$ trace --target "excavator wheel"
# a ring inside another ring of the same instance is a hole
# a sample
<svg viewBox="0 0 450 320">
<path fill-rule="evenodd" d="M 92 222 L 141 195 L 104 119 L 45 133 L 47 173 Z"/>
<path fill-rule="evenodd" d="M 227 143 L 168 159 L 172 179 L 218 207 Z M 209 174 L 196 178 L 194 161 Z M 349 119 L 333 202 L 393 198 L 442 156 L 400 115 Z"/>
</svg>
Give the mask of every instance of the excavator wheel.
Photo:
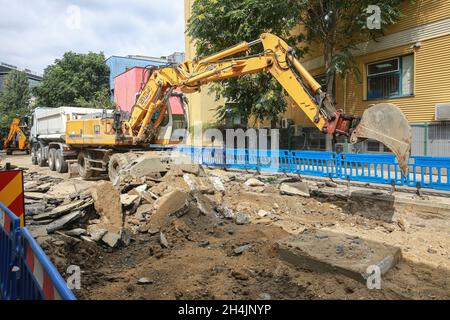
<svg viewBox="0 0 450 320">
<path fill-rule="evenodd" d="M 131 163 L 138 157 L 138 155 L 131 153 L 125 153 L 123 154 L 116 154 L 112 155 L 109 161 L 108 168 L 108 174 L 111 182 L 115 185 L 119 182 L 121 169 L 122 170 Z"/>
<path fill-rule="evenodd" d="M 87 153 L 85 151 L 81 151 L 78 155 L 78 169 L 80 177 L 82 177 L 84 179 L 90 179 L 94 177 L 95 177 L 95 172 L 89 169 L 88 160 L 87 162 L 88 157 Z"/>
<path fill-rule="evenodd" d="M 33 165 L 37 165 L 38 163 L 37 159 L 36 148 L 34 147 L 32 147 L 31 152 L 31 160 Z"/>
<path fill-rule="evenodd" d="M 37 163 L 40 167 L 44 167 L 46 166 L 47 162 L 44 155 L 44 146 L 42 145 L 40 145 L 37 151 Z"/>
</svg>

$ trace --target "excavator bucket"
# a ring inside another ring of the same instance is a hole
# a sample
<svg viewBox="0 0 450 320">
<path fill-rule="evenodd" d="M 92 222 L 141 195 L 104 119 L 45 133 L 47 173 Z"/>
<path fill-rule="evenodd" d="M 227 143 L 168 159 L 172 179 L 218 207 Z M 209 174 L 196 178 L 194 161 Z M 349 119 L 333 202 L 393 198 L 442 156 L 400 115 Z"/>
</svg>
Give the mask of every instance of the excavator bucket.
<svg viewBox="0 0 450 320">
<path fill-rule="evenodd" d="M 411 143 L 412 137 L 411 128 L 403 112 L 395 105 L 386 103 L 375 105 L 367 109 L 364 113 L 359 124 L 352 133 L 350 140 L 351 143 L 357 143 L 367 139 L 377 140 L 382 143 L 392 151 L 396 155 L 399 165 L 405 176 L 408 171 L 408 163 L 411 151 Z"/>
</svg>

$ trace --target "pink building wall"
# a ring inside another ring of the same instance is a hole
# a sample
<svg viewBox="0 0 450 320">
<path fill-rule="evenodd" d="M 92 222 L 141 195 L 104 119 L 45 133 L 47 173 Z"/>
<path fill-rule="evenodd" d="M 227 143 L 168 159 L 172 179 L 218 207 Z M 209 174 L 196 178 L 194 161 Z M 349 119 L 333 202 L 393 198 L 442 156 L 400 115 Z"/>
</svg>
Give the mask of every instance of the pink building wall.
<svg viewBox="0 0 450 320">
<path fill-rule="evenodd" d="M 134 67 L 119 75 L 114 79 L 114 100 L 116 104 L 122 111 L 131 112 L 136 100 L 136 96 L 140 91 L 144 68 L 140 67 Z M 183 110 L 180 99 L 179 97 L 171 97 L 170 102 L 173 115 L 183 115 Z M 149 73 L 147 71 L 145 74 L 145 83 L 148 79 Z"/>
</svg>

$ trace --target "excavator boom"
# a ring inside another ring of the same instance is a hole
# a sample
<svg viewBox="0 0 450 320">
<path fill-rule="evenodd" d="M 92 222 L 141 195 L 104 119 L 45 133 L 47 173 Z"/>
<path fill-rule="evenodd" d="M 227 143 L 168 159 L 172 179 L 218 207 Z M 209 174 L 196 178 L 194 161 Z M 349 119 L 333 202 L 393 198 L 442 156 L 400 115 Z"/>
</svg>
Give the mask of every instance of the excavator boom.
<svg viewBox="0 0 450 320">
<path fill-rule="evenodd" d="M 411 146 L 411 132 L 409 124 L 400 109 L 394 105 L 381 104 L 368 109 L 361 118 L 344 114 L 336 109 L 329 97 L 321 90 L 321 86 L 297 59 L 293 49 L 277 36 L 270 34 L 262 34 L 260 39 L 249 43 L 245 42 L 201 60 L 187 61 L 176 67 L 168 67 L 159 69 L 153 73 L 138 99 L 129 121 L 124 123 L 123 128 L 124 133 L 131 135 L 136 143 L 148 141 L 149 135 L 157 129 L 158 121 L 151 123 L 154 114 L 165 110 L 168 98 L 172 89 L 177 88 L 186 93 L 198 91 L 201 86 L 212 82 L 262 72 L 269 72 L 273 75 L 296 104 L 322 133 L 334 136 L 343 135 L 350 137 L 353 144 L 366 139 L 372 139 L 382 142 L 394 152 L 404 173 L 406 173 Z M 262 44 L 264 49 L 261 54 L 231 58 L 237 54 L 247 52 L 252 46 Z"/>
</svg>

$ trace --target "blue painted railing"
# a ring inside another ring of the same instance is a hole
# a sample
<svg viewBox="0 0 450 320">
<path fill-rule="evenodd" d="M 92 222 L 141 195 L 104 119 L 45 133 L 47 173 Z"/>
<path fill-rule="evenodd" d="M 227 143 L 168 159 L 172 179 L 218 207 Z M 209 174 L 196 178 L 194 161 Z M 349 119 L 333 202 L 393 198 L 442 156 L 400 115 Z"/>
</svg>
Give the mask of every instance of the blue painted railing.
<svg viewBox="0 0 450 320">
<path fill-rule="evenodd" d="M 17 291 L 17 287 L 16 278 L 13 270 L 17 257 L 19 239 L 20 219 L 15 215 L 5 206 L 0 201 L 0 295 L 2 299 L 8 300 L 12 300 L 16 299 Z"/>
<path fill-rule="evenodd" d="M 181 147 L 177 149 L 190 157 L 194 162 L 213 167 L 223 167 L 234 169 L 254 170 L 276 172 L 282 172 L 323 177 L 382 184 L 394 184 L 398 186 L 405 186 L 427 188 L 439 190 L 450 190 L 450 181 L 449 177 L 450 167 L 450 158 L 424 157 L 411 157 L 409 164 L 409 173 L 404 176 L 394 155 L 390 154 L 356 154 L 306 151 L 230 149 L 218 148 Z"/>
<path fill-rule="evenodd" d="M 7 300 L 75 300 L 75 297 L 57 270 L 26 228 L 20 228 L 20 219 L 15 215 L 5 206 L 0 201 L 0 298 Z"/>
</svg>

